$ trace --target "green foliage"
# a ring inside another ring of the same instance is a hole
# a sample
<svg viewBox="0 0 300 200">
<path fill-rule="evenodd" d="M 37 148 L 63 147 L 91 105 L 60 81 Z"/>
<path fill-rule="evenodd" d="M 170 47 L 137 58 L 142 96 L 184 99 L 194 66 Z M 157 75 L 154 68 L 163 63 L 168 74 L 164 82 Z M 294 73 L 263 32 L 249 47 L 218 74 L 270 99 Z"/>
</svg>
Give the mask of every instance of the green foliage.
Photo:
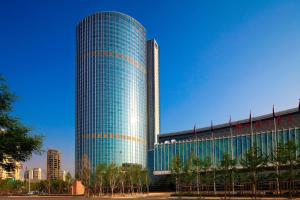
<svg viewBox="0 0 300 200">
<path fill-rule="evenodd" d="M 59 179 L 57 180 L 50 180 L 52 181 L 46 180 L 42 180 L 36 183 L 31 183 L 31 191 L 36 190 L 40 192 L 41 193 L 46 193 L 50 192 L 52 194 L 64 194 L 69 193 L 69 186 L 67 181 L 64 181 Z"/>
<path fill-rule="evenodd" d="M 211 161 L 209 157 L 203 160 L 194 156 L 194 154 L 190 154 L 192 155 L 183 163 L 180 158 L 179 156 L 174 157 L 172 161 L 172 165 L 171 172 L 175 180 L 176 189 L 176 193 L 180 193 L 180 188 L 181 184 L 184 184 L 188 186 L 190 191 L 192 190 L 192 186 L 195 181 L 195 177 L 196 178 L 197 190 L 199 196 L 200 187 L 200 183 L 203 184 L 211 184 L 214 180 L 214 174 L 212 169 L 212 165 Z"/>
<path fill-rule="evenodd" d="M 284 145 L 282 144 L 278 146 L 278 153 L 277 160 L 276 160 L 280 166 L 284 166 L 288 168 L 288 170 L 286 174 L 287 179 L 294 179 L 296 175 L 295 169 L 296 169 L 300 162 L 299 157 L 297 157 L 296 152 L 299 147 L 295 142 L 295 141 L 290 140 L 285 144 Z"/>
<path fill-rule="evenodd" d="M 42 145 L 43 137 L 39 135 L 31 135 L 30 132 L 31 130 L 20 122 L 19 120 L 10 116 L 10 114 L 13 110 L 13 104 L 17 98 L 15 95 L 10 92 L 8 87 L 5 83 L 3 78 L 0 76 L 0 166 L 4 167 L 7 170 L 11 170 L 15 168 L 14 163 L 5 163 L 4 160 L 6 156 L 10 157 L 14 160 L 20 162 L 24 162 L 30 158 L 33 152 L 39 154 L 42 152 Z"/>
<path fill-rule="evenodd" d="M 91 175 L 91 169 L 89 160 L 87 156 L 88 155 L 84 155 L 83 157 L 82 164 L 82 168 L 80 172 L 79 177 L 82 182 L 83 185 L 87 188 L 88 188 L 92 185 L 90 185 Z"/>
<path fill-rule="evenodd" d="M 172 167 L 171 171 L 172 169 L 172 174 L 176 176 L 182 173 L 183 171 L 183 166 L 181 160 L 179 156 L 175 156 L 172 161 Z"/>
<path fill-rule="evenodd" d="M 142 166 L 140 165 L 135 165 L 134 172 L 135 170 L 135 181 L 138 191 L 138 192 L 142 192 Z"/>
<path fill-rule="evenodd" d="M 36 183 L 36 188 L 39 192 L 48 193 L 50 184 L 48 180 L 41 180 L 40 182 Z"/>
<path fill-rule="evenodd" d="M 214 178 L 212 168 L 212 162 L 210 158 L 208 157 L 207 157 L 202 161 L 201 162 L 201 171 L 203 171 L 204 175 L 202 178 L 203 185 L 204 184 L 211 184 L 213 182 Z"/>
<path fill-rule="evenodd" d="M 125 191 L 125 184 L 127 179 L 126 168 L 124 166 L 120 166 L 119 165 L 118 170 L 119 184 L 121 189 L 121 193 L 123 193 L 124 195 Z"/>
<path fill-rule="evenodd" d="M 190 188 L 189 195 L 194 195 L 201 196 L 200 187 L 202 185 L 201 191 L 203 191 L 203 187 L 210 188 L 212 184 L 216 182 L 216 174 L 218 179 L 218 184 L 224 185 L 225 191 L 225 200 L 227 195 L 228 187 L 230 184 L 232 189 L 239 191 L 244 190 L 244 188 L 248 188 L 250 182 L 253 195 L 256 197 L 257 183 L 260 182 L 260 188 L 270 187 L 269 190 L 274 190 L 274 186 L 275 178 L 279 178 L 283 181 L 288 181 L 290 199 L 295 191 L 294 186 L 296 186 L 295 179 L 299 180 L 300 176 L 299 170 L 300 166 L 300 156 L 296 156 L 299 148 L 295 141 L 291 140 L 284 144 L 282 143 L 278 144 L 276 153 L 272 153 L 270 157 L 265 155 L 256 145 L 256 144 L 245 152 L 238 165 L 236 159 L 232 159 L 230 155 L 225 153 L 223 156 L 223 160 L 220 161 L 218 168 L 214 168 L 211 161 L 208 156 L 204 161 L 197 157 L 192 153 L 188 159 L 183 162 L 178 155 L 172 159 L 171 172 L 176 184 L 176 195 L 178 196 L 184 195 L 181 191 L 182 186 L 186 186 Z M 192 187 L 196 184 L 197 188 L 197 194 L 193 193 Z M 276 189 L 280 189 L 280 185 L 278 179 L 276 179 Z M 276 174 L 272 171 L 274 165 L 278 171 Z M 266 183 L 266 181 L 271 181 L 273 182 Z"/>
<path fill-rule="evenodd" d="M 180 184 L 182 180 L 180 179 L 182 179 L 183 167 L 181 160 L 179 156 L 175 156 L 172 161 L 172 165 L 171 172 L 173 176 L 175 179 L 176 189 L 176 193 L 180 192 Z"/>
<path fill-rule="evenodd" d="M 0 190 L 13 190 L 17 191 L 21 189 L 23 186 L 24 188 L 25 183 L 21 181 L 17 180 L 6 179 L 2 180 L 0 178 Z"/>
<path fill-rule="evenodd" d="M 255 145 L 248 150 L 245 154 L 243 158 L 241 158 L 240 163 L 241 165 L 248 173 L 249 178 L 252 185 L 252 189 L 253 195 L 257 196 L 256 195 L 257 179 L 257 173 L 262 170 L 266 165 L 268 162 L 268 157 L 264 155 L 260 149 Z"/>
<path fill-rule="evenodd" d="M 108 182 L 111 189 L 111 193 L 112 195 L 114 194 L 114 190 L 117 182 L 118 174 L 118 169 L 116 165 L 117 164 L 112 163 L 107 166 L 106 175 L 106 179 Z"/>
<path fill-rule="evenodd" d="M 65 176 L 66 181 L 65 181 L 67 185 L 67 189 L 69 193 L 70 190 L 70 186 L 71 187 L 74 181 L 74 179 L 73 179 L 71 174 L 69 171 L 66 175 L 66 178 Z"/>
<path fill-rule="evenodd" d="M 184 183 L 190 187 L 190 191 L 192 186 L 192 185 L 195 175 L 194 177 L 195 173 L 194 166 L 194 161 L 195 157 L 194 154 L 191 154 L 191 155 L 188 159 L 184 164 L 183 171 L 184 174 L 183 179 Z"/>
<path fill-rule="evenodd" d="M 105 176 L 107 168 L 105 164 L 101 164 L 97 166 L 96 171 L 96 184 L 99 188 L 99 197 L 102 194 L 103 186 L 105 180 Z"/>
<path fill-rule="evenodd" d="M 151 181 L 148 170 L 145 168 L 141 170 L 141 175 L 142 185 L 145 185 L 148 193 L 149 191 L 149 186 Z"/>
<path fill-rule="evenodd" d="M 231 182 L 232 186 L 233 187 L 234 187 L 233 185 L 234 175 L 235 167 L 237 163 L 235 159 L 232 159 L 230 155 L 226 153 L 226 154 L 223 155 L 223 161 L 222 159 L 218 170 L 222 177 L 224 186 L 225 186 L 225 199 L 227 194 L 228 188 L 228 186 Z"/>
<path fill-rule="evenodd" d="M 263 167 L 267 164 L 268 160 L 268 159 L 257 146 L 255 146 L 246 151 L 244 156 L 245 157 L 241 158 L 240 163 L 243 168 L 250 173 L 257 172 L 263 169 Z M 251 175 L 251 180 L 252 180 L 257 177 L 252 177 Z"/>
<path fill-rule="evenodd" d="M 65 194 L 69 192 L 68 184 L 66 181 L 60 180 L 50 180 L 52 181 L 46 180 L 42 180 L 38 182 L 31 182 L 30 185 L 30 190 L 33 191 L 38 191 L 41 193 L 47 193 L 50 191 L 52 195 L 53 194 Z M 10 179 L 5 179 L 7 180 L 0 180 L 0 190 L 7 190 L 11 191 L 18 192 L 22 190 L 24 192 L 28 192 L 29 186 L 29 182 L 27 181 L 18 181 Z"/>
<path fill-rule="evenodd" d="M 213 180 L 214 176 L 210 176 L 214 174 L 210 173 L 211 165 L 211 161 L 208 156 L 206 159 L 202 160 L 200 158 L 196 157 L 192 154 L 192 158 L 193 162 L 192 161 L 193 167 L 192 165 L 193 173 L 193 178 L 191 181 L 193 182 L 196 176 L 197 195 L 200 196 L 200 184 L 206 184 L 212 180 Z"/>
<path fill-rule="evenodd" d="M 233 179 L 233 172 L 235 171 L 235 167 L 237 163 L 235 159 L 232 159 L 230 155 L 226 153 L 223 156 L 223 161 L 222 159 L 218 168 L 219 174 L 221 174 L 223 179 L 223 181 L 225 185 L 230 181 Z"/>
<path fill-rule="evenodd" d="M 66 180 L 67 184 L 68 182 L 68 185 L 71 185 L 73 181 L 72 176 L 70 172 L 67 172 L 66 177 L 65 176 Z"/>
<path fill-rule="evenodd" d="M 137 188 L 137 192 L 141 192 L 142 190 L 143 183 L 142 182 L 142 170 L 143 170 L 141 165 L 134 164 L 130 164 L 132 165 L 126 166 L 128 181 L 130 188 L 131 192 L 134 193 L 134 188 Z"/>
<path fill-rule="evenodd" d="M 282 173 L 279 176 L 279 178 L 288 180 L 289 184 L 289 195 L 291 199 L 294 185 L 293 183 L 297 175 L 296 169 L 299 167 L 300 161 L 299 157 L 297 157 L 296 153 L 299 149 L 299 145 L 296 144 L 295 141 L 291 140 L 284 144 L 280 143 L 278 146 L 276 161 L 280 167 L 281 165 L 287 169 Z"/>
<path fill-rule="evenodd" d="M 131 193 L 135 193 L 135 187 L 137 192 L 142 192 L 144 185 L 148 191 L 150 180 L 148 170 L 140 165 L 136 164 L 125 164 L 121 166 L 117 166 L 115 163 L 110 164 L 99 164 L 97 167 L 94 175 L 96 179 L 96 187 L 94 187 L 94 193 L 98 193 L 99 196 L 105 192 L 104 188 L 109 188 L 109 190 L 105 190 L 113 195 L 115 190 L 119 188 L 118 192 L 125 193 L 125 188 L 127 188 Z"/>
</svg>

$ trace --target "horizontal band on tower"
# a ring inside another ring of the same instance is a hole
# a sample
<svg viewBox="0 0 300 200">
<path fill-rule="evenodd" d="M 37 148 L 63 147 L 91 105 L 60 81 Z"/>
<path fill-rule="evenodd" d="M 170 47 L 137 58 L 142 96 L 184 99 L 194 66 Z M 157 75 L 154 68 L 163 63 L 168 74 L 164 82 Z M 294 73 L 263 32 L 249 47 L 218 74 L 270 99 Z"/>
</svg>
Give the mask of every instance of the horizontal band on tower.
<svg viewBox="0 0 300 200">
<path fill-rule="evenodd" d="M 127 55 L 126 55 L 112 51 L 91 51 L 83 53 L 80 55 L 82 60 L 88 57 L 109 57 L 121 59 L 127 62 L 135 67 L 139 70 L 144 74 L 146 74 L 146 71 L 145 64 L 143 64 L 138 61 L 131 56 Z"/>
<path fill-rule="evenodd" d="M 118 134 L 108 133 L 105 133 L 101 134 L 82 134 L 82 138 L 87 139 L 116 139 L 132 141 L 137 142 L 141 144 L 146 144 L 146 140 L 132 136 L 124 134 Z"/>
</svg>

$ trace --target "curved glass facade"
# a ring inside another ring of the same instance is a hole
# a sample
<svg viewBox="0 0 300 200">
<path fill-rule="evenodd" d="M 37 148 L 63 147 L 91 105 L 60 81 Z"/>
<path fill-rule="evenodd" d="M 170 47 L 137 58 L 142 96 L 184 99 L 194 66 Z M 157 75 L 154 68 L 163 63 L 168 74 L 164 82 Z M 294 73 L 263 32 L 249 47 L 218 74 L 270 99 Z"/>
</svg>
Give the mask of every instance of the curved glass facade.
<svg viewBox="0 0 300 200">
<path fill-rule="evenodd" d="M 83 163 L 84 157 L 88 158 L 91 169 L 95 170 L 96 166 L 101 163 L 115 163 L 118 165 L 125 163 L 131 163 L 140 164 L 146 167 L 147 137 L 147 106 L 146 49 L 146 32 L 143 26 L 133 18 L 124 14 L 116 12 L 100 12 L 87 17 L 79 23 L 77 27 L 76 46 L 77 61 L 76 82 L 76 141 L 75 172 L 79 172 Z"/>
</svg>

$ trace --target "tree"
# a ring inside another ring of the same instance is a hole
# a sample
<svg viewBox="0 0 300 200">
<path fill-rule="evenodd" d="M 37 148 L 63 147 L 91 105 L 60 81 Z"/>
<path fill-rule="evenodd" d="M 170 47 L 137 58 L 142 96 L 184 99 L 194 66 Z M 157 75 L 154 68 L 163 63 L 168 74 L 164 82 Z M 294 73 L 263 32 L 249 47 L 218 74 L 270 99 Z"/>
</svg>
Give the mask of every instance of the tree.
<svg viewBox="0 0 300 200">
<path fill-rule="evenodd" d="M 171 172 L 174 177 L 175 177 L 176 193 L 179 193 L 180 191 L 180 187 L 181 177 L 183 172 L 183 168 L 181 160 L 179 156 L 178 155 L 174 157 L 172 161 L 172 165 Z"/>
<path fill-rule="evenodd" d="M 283 166 L 287 168 L 287 170 L 284 174 L 283 172 L 283 176 L 287 178 L 289 183 L 289 195 L 290 199 L 292 199 L 293 183 L 295 179 L 296 175 L 296 169 L 300 162 L 299 158 L 297 158 L 296 152 L 299 147 L 293 140 L 289 140 L 286 144 L 283 145 L 279 145 L 278 152 L 277 161 L 281 167 L 282 166 Z"/>
<path fill-rule="evenodd" d="M 141 177 L 140 173 L 141 167 L 141 165 L 135 164 L 130 164 L 126 166 L 127 172 L 127 177 L 130 187 L 131 194 L 132 193 L 134 193 L 134 188 L 136 185 L 137 189 L 137 193 L 138 192 L 140 185 Z"/>
<path fill-rule="evenodd" d="M 283 154 L 282 155 L 284 148 L 284 143 L 280 142 L 281 143 L 276 144 L 276 149 L 274 154 L 273 152 L 269 158 L 269 162 L 274 166 L 274 171 L 271 172 L 268 176 L 269 179 L 276 179 L 276 190 L 277 194 L 281 194 L 281 192 L 279 180 L 283 179 L 283 175 L 281 173 L 279 169 L 281 167 L 282 163 L 280 161 Z"/>
<path fill-rule="evenodd" d="M 185 183 L 189 188 L 189 191 L 192 191 L 192 185 L 194 178 L 194 168 L 193 164 L 194 156 L 192 153 L 189 158 L 187 160 L 184 165 L 183 171 L 184 171 L 183 175 L 183 179 Z"/>
<path fill-rule="evenodd" d="M 48 188 L 49 185 L 48 180 L 41 180 L 41 181 L 37 183 L 37 190 L 40 192 L 47 193 L 49 189 Z"/>
<path fill-rule="evenodd" d="M 60 180 L 56 179 L 54 180 L 52 180 L 51 183 L 51 193 L 54 194 L 60 193 Z"/>
<path fill-rule="evenodd" d="M 89 192 L 91 176 L 91 170 L 90 163 L 89 159 L 87 155 L 84 155 L 83 158 L 82 163 L 82 167 L 80 173 L 80 179 L 85 187 L 86 187 L 87 194 L 89 197 Z"/>
<path fill-rule="evenodd" d="M 118 170 L 119 182 L 120 183 L 121 193 L 123 194 L 125 193 L 125 189 L 126 175 L 126 168 L 123 166 L 119 166 Z"/>
<path fill-rule="evenodd" d="M 99 196 L 103 195 L 102 194 L 102 190 L 104 182 L 106 171 L 107 169 L 106 164 L 99 164 L 96 169 L 96 182 L 99 188 Z"/>
<path fill-rule="evenodd" d="M 4 79 L 0 75 L 0 166 L 4 168 L 9 171 L 15 168 L 15 162 L 5 162 L 5 158 L 11 158 L 17 162 L 24 162 L 31 157 L 32 153 L 41 154 L 42 152 L 42 145 L 43 137 L 39 135 L 30 135 L 31 130 L 20 122 L 21 121 L 11 116 L 10 114 L 13 110 L 13 103 L 18 99 L 14 94 L 10 92 L 8 87 L 5 83 Z"/>
<path fill-rule="evenodd" d="M 126 167 L 127 171 L 126 169 L 127 173 L 127 177 L 130 188 L 131 194 L 135 193 L 134 192 L 134 178 L 135 174 L 134 167 L 132 164 L 131 164 Z"/>
<path fill-rule="evenodd" d="M 118 169 L 116 165 L 117 164 L 112 163 L 108 165 L 106 172 L 106 177 L 108 182 L 111 189 L 111 193 L 112 197 L 114 193 L 114 189 L 116 185 L 118 176 L 117 175 Z"/>
<path fill-rule="evenodd" d="M 142 166 L 140 165 L 135 165 L 134 169 L 135 168 L 134 172 L 135 170 L 135 180 L 137 187 L 137 191 L 141 193 L 142 191 L 142 185 L 143 187 L 142 180 L 142 172 L 141 174 L 142 170 Z"/>
<path fill-rule="evenodd" d="M 149 173 L 147 168 L 143 168 L 145 169 L 142 169 L 141 173 L 142 175 L 142 182 L 144 186 L 145 184 L 146 188 L 148 194 L 149 192 L 149 188 L 150 180 Z"/>
<path fill-rule="evenodd" d="M 256 199 L 257 178 L 257 175 L 258 171 L 262 170 L 265 165 L 267 164 L 268 160 L 268 159 L 255 144 L 254 146 L 249 149 L 249 150 L 245 152 L 244 158 L 241 158 L 240 163 L 247 172 L 248 170 L 250 180 L 252 187 L 252 193 L 255 197 Z"/>
<path fill-rule="evenodd" d="M 24 188 L 26 187 L 26 183 L 23 181 L 16 180 L 6 179 L 0 179 L 0 190 L 10 190 L 19 191 L 22 189 L 20 188 Z"/>
<path fill-rule="evenodd" d="M 201 167 L 202 163 L 200 159 L 197 157 L 196 156 L 193 160 L 193 171 L 195 175 L 196 173 L 196 181 L 197 191 L 197 195 L 200 196 L 200 188 L 201 178 L 200 180 L 201 176 L 200 175 L 201 171 Z"/>
<path fill-rule="evenodd" d="M 202 182 L 207 185 L 211 183 L 214 178 L 213 174 L 211 172 L 212 165 L 212 161 L 211 161 L 210 157 L 206 157 L 202 162 L 201 160 L 201 171 L 205 172 L 204 173 L 203 179 Z"/>
<path fill-rule="evenodd" d="M 226 152 L 223 156 L 223 161 L 222 159 L 219 167 L 219 171 L 221 172 L 223 179 L 225 190 L 225 199 L 227 198 L 228 184 L 228 183 L 232 183 L 232 187 L 234 187 L 233 182 L 233 178 L 234 174 L 233 173 L 235 169 L 236 161 L 236 160 L 230 158 L 232 157 L 228 154 Z"/>
<path fill-rule="evenodd" d="M 73 180 L 71 175 L 69 171 L 66 175 L 66 181 L 68 189 L 67 187 L 68 194 L 70 192 L 70 188 L 72 184 Z"/>
</svg>

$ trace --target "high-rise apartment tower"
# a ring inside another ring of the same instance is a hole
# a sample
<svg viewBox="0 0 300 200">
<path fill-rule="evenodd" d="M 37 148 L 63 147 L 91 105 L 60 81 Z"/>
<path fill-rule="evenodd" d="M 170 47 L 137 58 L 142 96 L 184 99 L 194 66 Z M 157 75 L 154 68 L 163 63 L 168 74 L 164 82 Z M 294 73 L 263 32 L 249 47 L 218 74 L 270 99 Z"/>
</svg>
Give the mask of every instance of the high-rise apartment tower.
<svg viewBox="0 0 300 200">
<path fill-rule="evenodd" d="M 54 180 L 61 179 L 60 175 L 61 165 L 61 155 L 59 151 L 58 150 L 50 149 L 47 152 L 47 179 L 50 180 Z"/>
</svg>

